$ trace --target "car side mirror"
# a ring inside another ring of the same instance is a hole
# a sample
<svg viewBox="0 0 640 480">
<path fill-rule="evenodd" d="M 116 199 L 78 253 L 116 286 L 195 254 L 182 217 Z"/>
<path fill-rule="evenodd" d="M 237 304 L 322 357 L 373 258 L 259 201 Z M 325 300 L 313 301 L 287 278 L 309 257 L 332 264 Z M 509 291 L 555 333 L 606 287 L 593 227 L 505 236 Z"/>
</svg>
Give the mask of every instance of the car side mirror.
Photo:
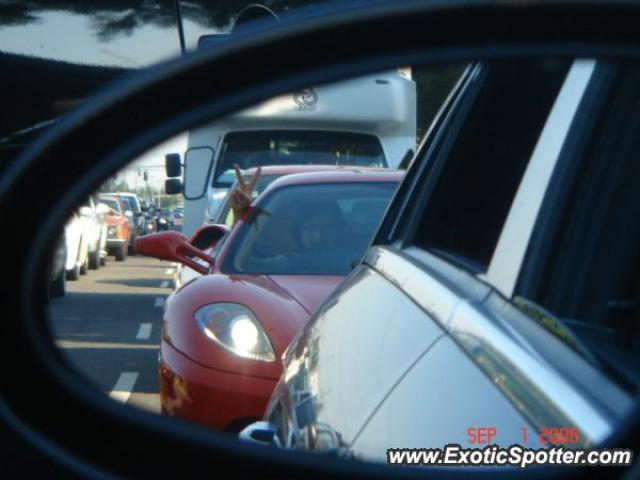
<svg viewBox="0 0 640 480">
<path fill-rule="evenodd" d="M 205 195 L 213 163 L 214 150 L 210 147 L 195 147 L 187 150 L 185 157 L 183 194 L 185 199 L 190 200 L 196 200 L 201 198 Z"/>
<path fill-rule="evenodd" d="M 213 266 L 214 259 L 198 248 L 192 245 L 186 237 L 178 232 L 170 231 L 155 233 L 137 237 L 134 243 L 134 248 L 135 252 L 143 255 L 168 261 L 173 261 L 178 262 L 202 274 L 207 274 L 211 266 Z M 196 257 L 201 259 L 208 263 L 209 267 L 198 263 L 191 257 Z"/>
<path fill-rule="evenodd" d="M 124 213 L 126 217 L 130 219 L 133 218 L 133 212 L 130 210 L 126 210 Z"/>
<path fill-rule="evenodd" d="M 165 193 L 170 195 L 182 193 L 182 181 L 178 178 L 170 178 L 165 180 Z"/>
<path fill-rule="evenodd" d="M 165 168 L 166 176 L 170 178 L 175 177 L 180 177 L 182 173 L 182 166 L 181 161 L 180 154 L 176 153 L 170 153 L 165 155 Z"/>
<path fill-rule="evenodd" d="M 214 225 L 206 225 L 201 227 L 190 237 L 190 244 L 202 250 L 215 247 L 220 240 L 232 229 L 226 225 L 216 224 Z"/>
</svg>

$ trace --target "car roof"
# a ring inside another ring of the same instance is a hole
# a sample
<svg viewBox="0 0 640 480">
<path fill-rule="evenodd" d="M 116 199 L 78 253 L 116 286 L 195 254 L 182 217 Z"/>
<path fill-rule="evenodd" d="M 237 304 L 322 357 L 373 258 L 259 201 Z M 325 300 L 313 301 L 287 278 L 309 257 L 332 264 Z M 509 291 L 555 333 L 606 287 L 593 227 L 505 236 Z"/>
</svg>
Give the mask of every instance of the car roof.
<svg viewBox="0 0 640 480">
<path fill-rule="evenodd" d="M 261 175 L 265 176 L 274 175 L 279 175 L 279 176 L 298 173 L 302 173 L 322 171 L 334 171 L 337 169 L 343 169 L 354 168 L 350 166 L 322 165 L 270 165 L 261 167 Z M 259 167 L 253 167 L 242 171 L 243 176 L 253 176 Z"/>
<path fill-rule="evenodd" d="M 399 183 L 405 174 L 405 170 L 398 170 L 382 168 L 360 167 L 352 167 L 332 166 L 332 168 L 323 170 L 303 173 L 296 173 L 282 176 L 269 185 L 265 190 L 265 193 L 287 186 L 309 184 L 344 183 Z"/>
</svg>

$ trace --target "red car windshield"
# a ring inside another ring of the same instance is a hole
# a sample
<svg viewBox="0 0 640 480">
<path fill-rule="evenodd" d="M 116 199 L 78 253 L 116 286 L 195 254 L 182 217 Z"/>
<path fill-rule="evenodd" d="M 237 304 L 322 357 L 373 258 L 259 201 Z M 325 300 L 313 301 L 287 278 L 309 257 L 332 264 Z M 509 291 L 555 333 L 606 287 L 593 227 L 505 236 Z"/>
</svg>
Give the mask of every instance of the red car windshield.
<svg viewBox="0 0 640 480">
<path fill-rule="evenodd" d="M 372 183 L 339 183 L 290 186 L 275 191 L 256 206 L 242 226 L 222 266 L 222 271 L 226 273 L 269 274 L 346 275 L 362 257 L 396 187 L 396 183 Z"/>
</svg>

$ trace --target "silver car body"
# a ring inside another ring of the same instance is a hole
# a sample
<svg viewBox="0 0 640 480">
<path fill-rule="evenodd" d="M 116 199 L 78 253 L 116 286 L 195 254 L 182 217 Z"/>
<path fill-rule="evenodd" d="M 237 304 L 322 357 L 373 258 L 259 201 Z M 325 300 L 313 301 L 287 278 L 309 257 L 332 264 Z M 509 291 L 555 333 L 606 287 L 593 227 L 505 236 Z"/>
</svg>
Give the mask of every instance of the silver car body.
<svg viewBox="0 0 640 480">
<path fill-rule="evenodd" d="M 534 227 L 575 115 L 592 78 L 596 61 L 579 59 L 572 64 L 547 117 L 514 198 L 485 273 L 475 274 L 422 248 L 395 245 L 372 246 L 363 262 L 318 310 L 303 332 L 294 340 L 284 355 L 284 372 L 264 417 L 279 437 L 273 443 L 289 448 L 332 453 L 343 457 L 385 462 L 388 448 L 440 448 L 452 443 L 475 447 L 469 428 L 491 427 L 497 432 L 492 442 L 505 447 L 517 443 L 532 447 L 541 446 L 539 433 L 546 427 L 575 428 L 581 433 L 577 446 L 593 446 L 605 440 L 632 407 L 632 396 L 559 335 L 534 320 L 513 295 Z M 251 426 L 243 435 L 251 439 Z"/>
</svg>

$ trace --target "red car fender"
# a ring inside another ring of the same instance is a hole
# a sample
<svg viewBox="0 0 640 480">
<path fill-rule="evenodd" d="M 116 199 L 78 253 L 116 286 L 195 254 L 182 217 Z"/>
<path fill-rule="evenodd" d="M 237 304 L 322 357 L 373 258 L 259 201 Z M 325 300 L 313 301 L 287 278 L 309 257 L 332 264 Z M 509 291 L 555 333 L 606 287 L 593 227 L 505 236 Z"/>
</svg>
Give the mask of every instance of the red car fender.
<svg viewBox="0 0 640 480">
<path fill-rule="evenodd" d="M 280 376 L 282 369 L 281 355 L 291 340 L 303 327 L 309 319 L 309 313 L 283 289 L 264 276 L 258 275 L 234 275 L 214 274 L 195 279 L 174 293 L 167 299 L 164 316 L 163 340 L 196 362 L 208 367 L 232 373 L 249 375 L 263 378 L 276 379 Z M 202 332 L 195 319 L 195 313 L 200 307 L 213 303 L 239 303 L 250 309 L 262 325 L 273 347 L 276 357 L 273 362 L 258 361 L 238 356 L 217 345 Z"/>
</svg>

